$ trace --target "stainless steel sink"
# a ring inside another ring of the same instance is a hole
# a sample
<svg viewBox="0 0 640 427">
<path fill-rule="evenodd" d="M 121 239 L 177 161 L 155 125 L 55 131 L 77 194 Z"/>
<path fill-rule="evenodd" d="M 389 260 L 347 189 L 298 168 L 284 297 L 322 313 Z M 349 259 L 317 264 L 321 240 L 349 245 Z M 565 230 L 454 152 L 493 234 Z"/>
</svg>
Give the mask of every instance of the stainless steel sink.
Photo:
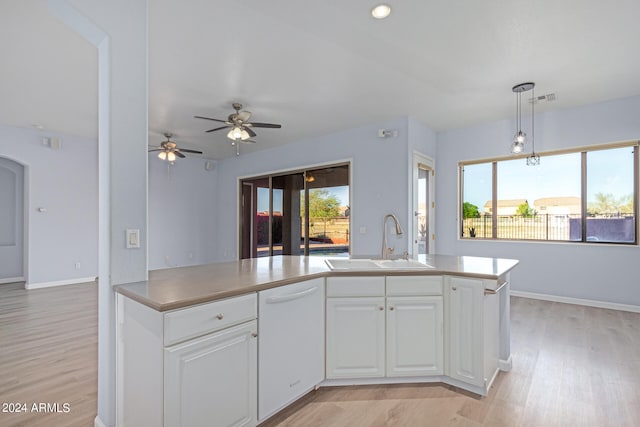
<svg viewBox="0 0 640 427">
<path fill-rule="evenodd" d="M 428 269 L 433 267 L 427 264 L 412 260 L 399 259 L 391 260 L 358 259 L 326 259 L 325 261 L 331 270 L 351 270 L 349 271 L 366 270 L 393 269 L 403 270 L 401 269 Z"/>
</svg>

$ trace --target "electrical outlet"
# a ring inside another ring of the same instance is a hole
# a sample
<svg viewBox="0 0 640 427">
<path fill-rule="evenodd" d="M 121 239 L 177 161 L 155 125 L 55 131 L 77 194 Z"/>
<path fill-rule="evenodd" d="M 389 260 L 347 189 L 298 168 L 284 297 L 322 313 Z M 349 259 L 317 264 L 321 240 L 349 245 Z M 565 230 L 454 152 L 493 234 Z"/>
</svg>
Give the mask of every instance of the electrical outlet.
<svg viewBox="0 0 640 427">
<path fill-rule="evenodd" d="M 75 269 L 78 270 L 81 268 L 81 264 L 80 262 L 76 262 L 75 265 Z"/>
</svg>

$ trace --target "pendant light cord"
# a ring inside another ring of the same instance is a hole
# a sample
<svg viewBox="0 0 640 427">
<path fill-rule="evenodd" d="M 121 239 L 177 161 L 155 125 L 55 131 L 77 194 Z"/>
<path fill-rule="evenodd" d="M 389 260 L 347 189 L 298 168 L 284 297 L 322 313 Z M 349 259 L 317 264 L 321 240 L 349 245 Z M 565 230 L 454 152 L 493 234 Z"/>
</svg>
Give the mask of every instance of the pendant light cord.
<svg viewBox="0 0 640 427">
<path fill-rule="evenodd" d="M 531 131 L 532 139 L 531 137 L 532 145 L 532 153 L 535 157 L 535 136 L 534 115 L 534 111 L 536 98 L 535 97 L 535 90 L 536 89 L 532 88 L 532 105 L 531 109 L 532 113 L 532 127 Z"/>
</svg>

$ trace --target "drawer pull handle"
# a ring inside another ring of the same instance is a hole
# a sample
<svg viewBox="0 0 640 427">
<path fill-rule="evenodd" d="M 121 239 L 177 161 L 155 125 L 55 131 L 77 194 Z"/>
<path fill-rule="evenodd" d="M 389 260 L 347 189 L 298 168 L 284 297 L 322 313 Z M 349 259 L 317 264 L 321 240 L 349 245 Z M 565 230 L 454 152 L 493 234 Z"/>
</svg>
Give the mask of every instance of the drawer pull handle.
<svg viewBox="0 0 640 427">
<path fill-rule="evenodd" d="M 385 310 L 384 309 L 384 307 L 380 306 L 378 309 L 381 311 Z"/>
<path fill-rule="evenodd" d="M 392 305 L 389 309 L 391 310 L 389 311 L 393 311 L 394 309 L 394 308 Z"/>
<path fill-rule="evenodd" d="M 221 313 L 216 316 L 216 317 L 218 320 L 222 320 L 224 317 L 225 316 Z"/>
<path fill-rule="evenodd" d="M 255 338 L 259 335 L 255 332 L 252 332 L 251 335 L 254 339 Z"/>
<path fill-rule="evenodd" d="M 484 295 L 491 295 L 496 294 L 505 286 L 510 282 L 506 281 L 501 284 L 494 290 L 490 289 L 485 289 L 484 291 Z"/>
<path fill-rule="evenodd" d="M 453 290 L 451 291 L 455 291 L 458 289 L 455 287 L 450 288 Z"/>
</svg>

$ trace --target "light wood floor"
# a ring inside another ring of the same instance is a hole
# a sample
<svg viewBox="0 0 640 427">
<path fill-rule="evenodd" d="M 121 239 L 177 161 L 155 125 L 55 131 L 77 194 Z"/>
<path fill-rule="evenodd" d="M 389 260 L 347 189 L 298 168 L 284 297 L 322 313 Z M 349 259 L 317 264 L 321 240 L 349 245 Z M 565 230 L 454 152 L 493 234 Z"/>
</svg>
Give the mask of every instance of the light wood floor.
<svg viewBox="0 0 640 427">
<path fill-rule="evenodd" d="M 499 375 L 488 397 L 483 398 L 442 385 L 375 386 L 323 388 L 309 395 L 265 423 L 260 427 L 463 426 L 547 427 L 557 426 L 632 427 L 640 425 L 640 314 L 541 301 L 512 297 L 512 337 L 513 371 Z M 17 285 L 0 285 L 0 402 L 70 403 L 71 411 L 67 414 L 0 414 L 0 426 L 70 426 L 91 427 L 96 413 L 97 377 L 97 289 L 94 283 L 26 291 Z"/>
<path fill-rule="evenodd" d="M 25 290 L 22 284 L 10 284 L 0 285 L 0 405 L 0 426 L 7 427 L 56 427 L 60 426 L 79 427 L 93 426 L 97 408 L 97 283 L 91 282 L 81 284 L 31 290 Z M 64 411 L 64 403 L 69 403 L 69 412 L 40 413 L 31 411 L 34 403 L 59 404 L 59 410 Z M 28 413 L 7 413 L 4 404 L 26 403 Z"/>
</svg>

